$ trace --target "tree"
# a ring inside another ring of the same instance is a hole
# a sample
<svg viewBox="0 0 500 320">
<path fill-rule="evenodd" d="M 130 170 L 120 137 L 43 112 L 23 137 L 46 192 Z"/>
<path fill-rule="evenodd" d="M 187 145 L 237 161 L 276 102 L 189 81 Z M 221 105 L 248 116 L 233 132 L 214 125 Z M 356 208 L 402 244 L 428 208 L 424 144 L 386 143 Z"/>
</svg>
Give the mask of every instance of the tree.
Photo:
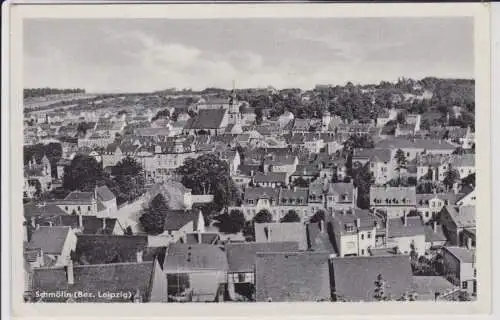
<svg viewBox="0 0 500 320">
<path fill-rule="evenodd" d="M 164 109 L 159 111 L 158 111 L 156 115 L 153 117 L 151 121 L 155 121 L 161 118 L 168 118 L 170 117 L 170 113 L 168 109 Z"/>
<path fill-rule="evenodd" d="M 97 162 L 94 158 L 86 155 L 76 155 L 68 166 L 64 168 L 63 185 L 64 189 L 72 191 L 76 190 L 88 192 L 93 192 L 98 182 L 103 182 L 108 180 L 109 178 L 104 172 L 101 164 Z"/>
<path fill-rule="evenodd" d="M 230 176 L 229 167 L 226 161 L 222 160 L 214 154 L 206 154 L 195 159 L 190 158 L 185 161 L 183 166 L 177 168 L 176 173 L 182 177 L 181 181 L 184 186 L 191 189 L 193 194 L 211 194 L 215 197 L 213 203 L 215 211 L 220 211 L 223 207 L 228 206 L 237 201 L 238 197 L 237 189 L 233 181 Z"/>
<path fill-rule="evenodd" d="M 260 125 L 262 123 L 263 119 L 263 112 L 261 108 L 257 108 L 256 110 L 255 108 L 255 114 L 256 116 L 255 121 L 257 125 Z"/>
<path fill-rule="evenodd" d="M 131 227 L 129 226 L 124 230 L 124 234 L 126 235 L 130 235 L 129 236 L 133 235 L 133 231 Z"/>
<path fill-rule="evenodd" d="M 139 219 L 140 222 L 145 232 L 149 234 L 156 235 L 164 232 L 165 220 L 167 216 L 169 210 L 168 205 L 164 196 L 160 193 L 154 198 Z"/>
<path fill-rule="evenodd" d="M 370 170 L 368 163 L 363 166 L 353 169 L 353 182 L 354 186 L 358 188 L 358 192 L 357 205 L 362 209 L 368 209 L 370 204 L 369 191 L 370 193 L 370 187 L 374 182 L 374 178 Z"/>
<path fill-rule="evenodd" d="M 454 185 L 460 179 L 460 175 L 458 171 L 458 170 L 455 169 L 450 167 L 445 173 L 445 177 L 443 181 L 443 184 L 450 190 Z"/>
<path fill-rule="evenodd" d="M 404 112 L 399 112 L 396 119 L 397 123 L 401 125 L 406 124 L 406 113 Z"/>
<path fill-rule="evenodd" d="M 381 274 L 378 274 L 378 275 L 374 283 L 375 285 L 374 295 L 373 296 L 376 301 L 387 301 L 391 299 L 387 293 L 387 284 L 385 280 Z"/>
<path fill-rule="evenodd" d="M 246 241 L 250 242 L 255 241 L 255 235 L 254 222 L 252 221 L 246 221 L 242 230 L 242 232 L 244 236 Z"/>
<path fill-rule="evenodd" d="M 117 203 L 120 204 L 125 202 L 134 200 L 144 193 L 145 189 L 145 180 L 142 166 L 134 159 L 128 156 L 123 159 L 112 169 L 113 179 L 107 183 L 106 183 L 111 190 L 116 193 L 117 199 Z"/>
<path fill-rule="evenodd" d="M 293 210 L 289 210 L 287 214 L 281 218 L 280 222 L 284 223 L 291 222 L 299 222 L 301 221 L 300 217 L 297 213 L 297 212 Z"/>
<path fill-rule="evenodd" d="M 476 184 L 476 177 L 475 173 L 473 173 L 469 175 L 462 179 L 462 185 L 470 185 L 475 186 Z"/>
<path fill-rule="evenodd" d="M 273 221 L 273 218 L 271 213 L 266 209 L 261 209 L 256 215 L 253 220 L 256 223 L 269 223 Z"/>
<path fill-rule="evenodd" d="M 225 233 L 229 234 L 236 233 L 240 232 L 244 226 L 246 221 L 243 213 L 239 210 L 231 210 L 230 214 L 223 214 L 214 218 L 217 220 L 216 225 L 219 229 L 219 231 Z"/>
<path fill-rule="evenodd" d="M 305 178 L 299 177 L 293 181 L 293 186 L 299 187 L 301 188 L 305 188 L 309 187 L 309 182 L 304 179 Z"/>
<path fill-rule="evenodd" d="M 397 166 L 396 170 L 398 171 L 399 179 L 400 182 L 401 180 L 401 171 L 407 168 L 407 159 L 405 154 L 403 150 L 399 149 L 396 152 L 395 157 L 395 161 L 396 159 Z"/>
<path fill-rule="evenodd" d="M 316 223 L 322 221 L 326 220 L 325 219 L 326 214 L 324 210 L 318 210 L 310 219 L 309 221 L 312 223 Z"/>
</svg>

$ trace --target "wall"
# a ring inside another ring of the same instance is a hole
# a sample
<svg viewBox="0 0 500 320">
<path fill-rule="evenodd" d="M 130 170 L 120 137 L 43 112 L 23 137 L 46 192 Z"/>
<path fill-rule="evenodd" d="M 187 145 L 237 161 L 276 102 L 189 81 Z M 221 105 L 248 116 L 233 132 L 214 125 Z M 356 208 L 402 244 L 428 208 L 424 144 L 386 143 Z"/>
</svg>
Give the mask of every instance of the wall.
<svg viewBox="0 0 500 320">
<path fill-rule="evenodd" d="M 394 238 L 391 237 L 387 239 L 387 248 L 392 248 L 398 246 L 399 250 L 404 254 L 409 254 L 411 251 L 411 246 L 412 240 L 415 244 L 415 248 L 420 257 L 425 254 L 426 245 L 425 238 L 425 234 L 420 235 L 404 237 L 400 237 Z"/>
</svg>

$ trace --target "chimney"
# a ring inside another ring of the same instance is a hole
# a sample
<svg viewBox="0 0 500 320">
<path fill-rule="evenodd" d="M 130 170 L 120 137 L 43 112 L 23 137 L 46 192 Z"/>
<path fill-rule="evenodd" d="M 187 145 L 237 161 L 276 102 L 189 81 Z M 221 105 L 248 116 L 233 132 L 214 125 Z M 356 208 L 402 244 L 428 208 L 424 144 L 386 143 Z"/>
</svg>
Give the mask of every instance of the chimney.
<svg viewBox="0 0 500 320">
<path fill-rule="evenodd" d="M 137 252 L 136 250 L 136 261 L 139 262 L 143 262 L 143 252 L 142 250 L 138 250 Z"/>
<path fill-rule="evenodd" d="M 202 232 L 201 234 L 200 230 L 197 231 L 197 236 L 198 244 L 201 244 L 202 242 Z"/>
<path fill-rule="evenodd" d="M 106 226 L 107 228 L 106 223 L 106 218 L 102 218 L 102 223 L 103 221 L 102 225 L 102 229 L 105 230 L 106 230 Z"/>
<path fill-rule="evenodd" d="M 33 229 L 36 229 L 36 224 L 35 219 L 33 216 L 31 219 L 31 225 Z"/>
<path fill-rule="evenodd" d="M 69 285 L 73 285 L 74 283 L 74 269 L 73 262 L 70 257 L 70 259 L 68 259 L 67 268 L 67 281 Z"/>
<path fill-rule="evenodd" d="M 404 226 L 407 226 L 407 218 L 406 211 L 403 216 L 403 222 Z"/>
<path fill-rule="evenodd" d="M 325 222 L 324 220 L 320 220 L 320 229 L 321 233 L 324 233 L 325 231 Z"/>
<path fill-rule="evenodd" d="M 78 225 L 80 229 L 83 229 L 83 218 L 82 214 L 78 214 L 78 219 L 79 223 Z"/>
<path fill-rule="evenodd" d="M 361 227 L 360 226 L 360 218 L 356 218 L 355 223 L 357 228 Z"/>
<path fill-rule="evenodd" d="M 437 221 L 434 220 L 433 223 L 433 232 L 436 233 L 437 231 Z"/>
<path fill-rule="evenodd" d="M 468 237 L 467 236 L 467 240 L 466 245 L 467 249 L 471 250 L 472 248 L 472 238 Z"/>
</svg>

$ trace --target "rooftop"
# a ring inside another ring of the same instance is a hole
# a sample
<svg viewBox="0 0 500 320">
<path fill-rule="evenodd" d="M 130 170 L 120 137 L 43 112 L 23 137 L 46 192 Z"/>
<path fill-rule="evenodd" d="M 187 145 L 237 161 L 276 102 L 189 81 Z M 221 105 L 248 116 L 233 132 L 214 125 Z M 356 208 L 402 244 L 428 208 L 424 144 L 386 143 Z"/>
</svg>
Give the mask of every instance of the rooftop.
<svg viewBox="0 0 500 320">
<path fill-rule="evenodd" d="M 307 249 L 307 243 L 305 226 L 302 222 L 290 223 L 276 223 L 255 223 L 255 236 L 256 242 L 297 242 L 300 250 L 304 250 Z"/>
<path fill-rule="evenodd" d="M 455 257 L 462 263 L 475 263 L 475 251 L 462 247 L 444 247 L 444 249 L 450 253 Z"/>
<path fill-rule="evenodd" d="M 222 248 L 216 245 L 204 244 L 189 244 L 173 243 L 168 248 L 163 265 L 165 272 L 172 272 L 204 270 L 211 270 L 226 271 L 228 268 L 227 258 Z"/>
<path fill-rule="evenodd" d="M 298 251 L 298 242 L 278 242 L 260 243 L 246 242 L 244 243 L 230 243 L 226 244 L 225 249 L 227 256 L 228 265 L 229 267 L 228 272 L 250 272 L 254 271 L 257 253 L 274 252 L 283 252 Z"/>
<path fill-rule="evenodd" d="M 62 226 L 58 226 L 50 227 L 42 226 L 37 229 L 33 231 L 31 239 L 27 247 L 30 249 L 42 249 L 44 253 L 49 254 L 53 254 L 60 255 L 70 231 L 70 227 Z"/>
</svg>

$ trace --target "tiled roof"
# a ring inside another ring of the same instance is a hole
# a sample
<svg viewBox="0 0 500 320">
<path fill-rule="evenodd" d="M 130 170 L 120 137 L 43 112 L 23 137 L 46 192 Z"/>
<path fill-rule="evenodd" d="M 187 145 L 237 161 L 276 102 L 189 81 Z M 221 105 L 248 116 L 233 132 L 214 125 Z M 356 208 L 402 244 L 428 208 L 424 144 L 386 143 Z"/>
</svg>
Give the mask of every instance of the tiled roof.
<svg viewBox="0 0 500 320">
<path fill-rule="evenodd" d="M 371 230 L 375 228 L 378 221 L 379 226 L 383 228 L 383 224 L 380 218 L 369 211 L 362 209 L 357 208 L 353 209 L 343 211 L 336 210 L 334 216 L 328 216 L 326 224 L 327 231 L 328 229 L 328 223 L 337 224 L 335 230 L 339 230 L 341 234 L 349 234 L 355 232 L 359 230 Z M 350 226 L 352 227 L 352 231 L 350 231 L 345 227 Z M 359 219 L 359 227 L 356 226 L 356 220 Z"/>
<path fill-rule="evenodd" d="M 205 270 L 214 270 L 225 271 L 228 269 L 227 258 L 223 250 L 218 245 L 200 244 L 189 244 L 173 243 L 168 248 L 163 267 L 166 272 L 171 271 L 182 272 L 182 271 Z"/>
<path fill-rule="evenodd" d="M 463 263 L 474 263 L 475 261 L 475 251 L 462 247 L 445 247 L 443 248 L 449 252 Z"/>
<path fill-rule="evenodd" d="M 420 217 L 406 217 L 407 223 L 405 227 L 403 218 L 393 218 L 388 220 L 388 235 L 390 238 L 403 237 L 407 237 L 421 235 L 425 235 L 425 227 Z"/>
<path fill-rule="evenodd" d="M 83 233 L 88 234 L 96 234 L 103 231 L 101 229 L 105 226 L 106 227 L 104 231 L 105 234 L 112 234 L 118 219 L 113 218 L 100 218 L 93 216 L 82 215 Z M 60 226 L 68 226 L 74 229 L 79 227 L 79 217 L 76 215 L 62 215 L 55 223 Z"/>
<path fill-rule="evenodd" d="M 314 176 L 319 175 L 320 171 L 320 170 L 317 165 L 312 164 L 314 165 L 308 164 L 306 165 L 302 164 L 298 164 L 296 170 L 292 175 L 295 176 Z"/>
<path fill-rule="evenodd" d="M 27 204 L 25 205 L 24 206 L 24 216 L 27 218 L 40 216 L 45 217 L 50 217 L 55 216 L 66 215 L 68 214 L 56 205 L 54 204 L 41 205 L 31 204 Z"/>
<path fill-rule="evenodd" d="M 101 186 L 96 188 L 97 195 L 99 200 L 106 202 L 111 200 L 115 199 L 115 196 L 107 186 Z"/>
<path fill-rule="evenodd" d="M 287 174 L 284 172 L 271 172 L 265 173 L 257 172 L 254 177 L 254 181 L 257 183 L 268 182 L 275 182 L 286 183 L 287 181 Z"/>
<path fill-rule="evenodd" d="M 164 230 L 171 231 L 176 231 L 187 225 L 188 223 L 193 222 L 193 226 L 195 223 L 198 215 L 193 211 L 191 210 L 169 210 L 165 219 Z"/>
<path fill-rule="evenodd" d="M 413 276 L 412 291 L 418 295 L 418 300 L 422 301 L 431 300 L 435 300 L 435 293 L 438 292 L 442 296 L 447 293 L 450 292 L 456 288 L 453 284 L 441 276 Z"/>
<path fill-rule="evenodd" d="M 129 262 L 137 261 L 137 252 L 141 251 L 144 252 L 147 247 L 147 236 L 142 236 L 136 235 L 132 236 L 124 235 L 101 235 L 79 234 L 77 236 L 76 257 L 84 264 L 99 264 L 106 263 Z"/>
<path fill-rule="evenodd" d="M 445 241 L 447 240 L 445 235 L 444 234 L 443 227 L 442 225 L 438 225 L 436 226 L 436 230 L 435 232 L 432 225 L 426 225 L 425 228 L 425 240 L 426 242 Z"/>
<path fill-rule="evenodd" d="M 245 191 L 244 196 L 244 200 L 253 200 L 255 201 L 261 198 L 265 197 L 273 199 L 274 201 L 278 201 L 279 195 L 279 189 L 277 189 L 270 187 L 257 187 L 253 188 L 246 188 Z"/>
<path fill-rule="evenodd" d="M 225 250 L 227 255 L 228 265 L 229 267 L 228 272 L 253 272 L 254 270 L 257 253 L 262 252 L 262 253 L 269 252 L 283 252 L 298 251 L 298 242 L 281 242 L 259 243 L 246 242 L 244 243 L 229 243 L 225 245 Z"/>
<path fill-rule="evenodd" d="M 315 223 L 311 223 L 307 224 L 308 247 L 313 251 L 334 253 L 335 249 L 333 245 L 328 232 L 326 229 L 326 223 L 323 230 L 321 230 L 321 222 L 317 222 Z"/>
<path fill-rule="evenodd" d="M 256 242 L 297 242 L 301 251 L 307 249 L 306 229 L 304 224 L 300 222 L 288 223 L 276 223 L 255 223 L 254 227 L 255 229 L 255 236 Z"/>
<path fill-rule="evenodd" d="M 94 199 L 94 193 L 92 192 L 87 192 L 73 191 L 67 195 L 64 199 L 66 201 L 85 202 L 92 202 Z"/>
<path fill-rule="evenodd" d="M 433 194 L 435 193 L 423 194 L 416 194 L 416 202 L 417 206 L 421 206 L 428 205 L 428 201 L 435 198 L 435 197 L 439 199 L 444 201 L 448 201 L 449 204 L 454 204 L 463 197 L 466 195 L 463 193 L 459 193 L 455 194 L 454 192 L 449 192 L 447 193 L 441 193 Z"/>
<path fill-rule="evenodd" d="M 476 219 L 475 206 L 459 206 L 461 207 L 451 205 L 444 208 L 448 213 L 451 218 L 457 226 L 458 228 L 462 228 L 475 227 L 476 225 Z"/>
<path fill-rule="evenodd" d="M 425 139 L 396 139 L 391 139 L 383 140 L 377 143 L 376 147 L 384 149 L 415 149 L 438 150 L 453 150 L 457 148 L 446 141 L 441 140 Z"/>
<path fill-rule="evenodd" d="M 339 201 L 344 202 L 350 202 L 353 200 L 354 192 L 354 185 L 351 183 L 344 183 L 338 182 L 336 183 L 329 183 L 328 186 L 327 193 L 330 195 L 336 195 L 340 196 Z M 345 196 L 345 199 L 341 197 Z"/>
<path fill-rule="evenodd" d="M 192 129 L 215 129 L 220 128 L 223 119 L 227 111 L 226 109 L 204 109 L 199 111 L 199 112 L 193 120 L 190 127 Z"/>
<path fill-rule="evenodd" d="M 133 297 L 127 296 L 118 296 L 110 300 L 98 295 L 99 292 L 112 292 L 117 293 L 122 292 L 134 295 L 138 290 L 142 297 L 143 301 L 149 301 L 151 290 L 153 285 L 151 280 L 154 273 L 161 272 L 157 264 L 152 261 L 149 262 L 135 263 L 120 263 L 93 265 L 74 266 L 74 285 L 69 285 L 67 281 L 67 274 L 65 268 L 40 268 L 34 270 L 33 279 L 33 290 L 43 292 L 56 292 L 60 291 L 73 292 L 79 291 L 93 294 L 93 297 L 74 298 L 75 302 L 132 302 Z M 42 301 L 46 302 L 64 302 L 68 299 L 65 297 L 60 298 L 47 298 Z"/>
<path fill-rule="evenodd" d="M 392 160 L 391 157 L 391 150 L 389 149 L 382 149 L 378 148 L 370 149 L 365 149 L 356 148 L 354 151 L 353 158 L 353 162 L 354 162 L 358 159 L 367 159 L 373 162 L 389 162 Z"/>
<path fill-rule="evenodd" d="M 71 230 L 70 227 L 61 226 L 47 227 L 43 226 L 33 231 L 31 239 L 28 244 L 28 248 L 33 249 L 39 248 L 43 250 L 44 253 L 51 254 L 55 254 L 60 255 L 67 238 L 68 234 Z"/>
<path fill-rule="evenodd" d="M 329 269 L 329 254 L 322 252 L 281 252 L 279 253 L 258 253 L 256 261 L 256 300 L 259 302 L 265 302 L 269 301 L 276 302 L 314 301 L 330 301 L 331 297 L 330 272 Z"/>
<path fill-rule="evenodd" d="M 303 203 L 303 204 L 307 204 L 308 194 L 308 190 L 307 188 L 303 188 L 287 189 L 282 188 L 281 190 L 280 188 L 279 198 L 279 202 L 284 204 L 284 201 L 290 201 L 290 199 L 295 199 L 293 200 L 302 199 Z"/>
<path fill-rule="evenodd" d="M 219 239 L 219 234 L 217 233 L 199 233 L 201 234 L 195 233 L 189 233 L 187 234 L 186 235 L 186 239 L 185 243 L 188 244 L 196 244 L 201 242 L 202 244 L 216 244 Z M 201 241 L 200 240 L 199 242 L 200 238 L 201 236 Z"/>
<path fill-rule="evenodd" d="M 391 256 L 353 257 L 332 258 L 333 275 L 335 286 L 334 290 L 338 298 L 353 302 L 366 301 L 374 301 L 375 282 L 380 274 L 387 283 L 386 294 L 390 294 L 394 298 L 399 298 L 406 292 L 411 289 L 412 283 L 412 272 L 408 255 L 395 255 Z"/>
<path fill-rule="evenodd" d="M 373 185 L 370 189 L 370 204 L 373 205 L 385 206 L 386 205 L 399 205 L 412 206 L 416 205 L 416 187 L 373 187 Z M 379 203 L 375 202 L 375 200 L 382 201 Z"/>
</svg>

